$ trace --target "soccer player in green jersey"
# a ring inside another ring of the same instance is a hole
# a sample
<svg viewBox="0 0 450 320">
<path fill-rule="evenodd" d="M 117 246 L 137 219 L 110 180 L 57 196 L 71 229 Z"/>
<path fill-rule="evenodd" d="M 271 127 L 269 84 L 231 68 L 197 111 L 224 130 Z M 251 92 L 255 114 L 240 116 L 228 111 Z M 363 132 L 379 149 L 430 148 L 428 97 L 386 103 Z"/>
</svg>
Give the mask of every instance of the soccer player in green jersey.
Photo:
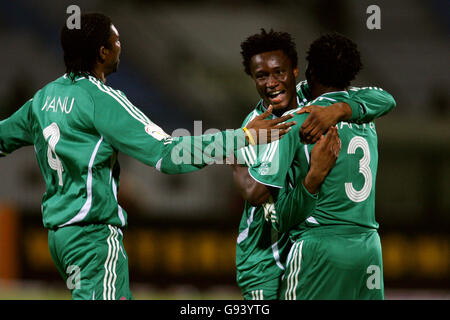
<svg viewBox="0 0 450 320">
<path fill-rule="evenodd" d="M 308 190 L 318 198 L 312 213 L 302 209 L 300 200 L 302 186 L 294 183 L 295 187 L 291 192 L 286 186 L 294 164 L 294 176 L 299 181 L 304 181 L 305 186 L 310 183 L 307 172 L 313 168 L 314 146 L 302 143 L 296 134 L 289 134 L 279 143 L 273 143 L 273 157 L 259 161 L 249 169 L 250 175 L 262 186 L 267 186 L 277 203 L 266 211 L 274 228 L 280 232 L 288 232 L 293 244 L 288 256 L 279 297 L 283 299 L 384 299 L 382 258 L 380 238 L 377 232 L 378 224 L 375 219 L 375 185 L 378 159 L 377 136 L 374 123 L 350 123 L 342 121 L 338 123 L 336 129 L 329 130 L 327 136 L 338 130 L 342 148 L 334 168 L 316 175 L 322 179 L 314 180 L 315 187 Z M 337 34 L 330 34 L 321 37 L 312 43 L 307 55 L 308 66 L 306 74 L 313 100 L 307 104 L 327 107 L 334 103 L 348 99 L 352 91 L 356 92 L 360 90 L 348 87 L 362 66 L 359 52 L 355 44 L 349 39 Z M 296 130 L 305 122 L 306 114 L 294 116 L 297 121 Z"/>
<path fill-rule="evenodd" d="M 244 166 L 233 165 L 233 174 L 236 186 L 246 200 L 239 228 L 236 251 L 237 282 L 245 299 L 274 299 L 278 297 L 281 278 L 285 268 L 284 263 L 290 247 L 289 234 L 273 229 L 263 216 L 265 207 L 261 205 L 271 196 L 266 187 L 256 183 L 249 175 L 247 168 L 259 162 L 269 162 L 274 157 L 275 144 L 257 147 L 249 146 L 238 151 L 237 157 Z M 243 60 L 246 73 L 251 76 L 262 99 L 244 121 L 243 126 L 254 117 L 264 112 L 269 103 L 275 107 L 271 117 L 281 116 L 284 112 L 302 107 L 312 99 L 312 94 L 307 81 L 303 81 L 295 86 L 298 71 L 295 45 L 288 33 L 262 30 L 260 34 L 253 35 L 241 44 Z M 396 105 L 390 94 L 377 88 L 367 88 L 363 89 L 351 88 L 349 95 L 325 109 L 308 107 L 309 116 L 302 127 L 303 137 L 309 142 L 316 142 L 325 130 L 340 121 L 346 120 L 350 122 L 367 122 L 388 112 Z M 312 194 L 325 178 L 324 174 L 333 166 L 338 149 L 337 142 L 330 143 L 328 148 L 323 147 L 325 141 L 320 141 L 316 147 L 312 157 L 307 179 L 304 184 L 297 177 L 295 168 L 288 170 L 288 179 L 284 190 L 289 190 L 295 185 L 295 207 L 306 215 L 312 215 L 318 197 Z M 294 206 L 288 201 L 294 201 L 291 197 L 284 202 L 284 206 Z M 268 209 L 273 205 L 269 203 L 264 206 Z"/>
<path fill-rule="evenodd" d="M 81 29 L 69 29 L 65 25 L 61 32 L 61 41 L 67 73 L 42 88 L 14 114 L 0 123 L 0 156 L 4 156 L 23 146 L 34 145 L 37 160 L 46 184 L 46 188 L 41 207 L 44 227 L 48 229 L 49 248 L 57 268 L 68 285 L 74 299 L 131 299 L 127 256 L 123 246 L 123 230 L 127 225 L 127 214 L 118 203 L 119 171 L 118 152 L 122 152 L 164 173 L 173 174 L 195 171 L 211 163 L 220 153 L 225 160 L 227 153 L 247 144 L 247 139 L 258 142 L 259 133 L 274 129 L 283 135 L 293 123 L 281 124 L 290 117 L 266 121 L 269 111 L 248 124 L 246 128 L 254 130 L 255 135 L 246 135 L 242 129 L 225 131 L 215 134 L 196 137 L 172 137 L 167 134 L 129 101 L 123 92 L 113 89 L 105 84 L 107 76 L 118 69 L 121 49 L 118 32 L 109 18 L 101 14 L 83 14 L 81 18 Z M 216 152 L 209 155 L 203 151 L 207 148 Z M 274 136 L 268 135 L 268 141 Z"/>
</svg>

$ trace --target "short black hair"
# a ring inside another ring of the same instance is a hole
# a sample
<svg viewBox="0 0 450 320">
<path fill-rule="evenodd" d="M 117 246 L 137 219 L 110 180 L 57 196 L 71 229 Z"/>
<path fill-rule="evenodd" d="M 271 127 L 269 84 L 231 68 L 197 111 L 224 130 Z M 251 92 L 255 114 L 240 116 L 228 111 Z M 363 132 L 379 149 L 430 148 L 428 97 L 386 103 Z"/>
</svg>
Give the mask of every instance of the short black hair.
<svg viewBox="0 0 450 320">
<path fill-rule="evenodd" d="M 89 75 L 93 68 L 97 60 L 101 60 L 98 49 L 102 46 L 110 49 L 109 39 L 111 35 L 111 28 L 112 22 L 110 18 L 103 14 L 99 13 L 87 13 L 80 16 L 80 28 L 69 29 L 65 23 L 62 28 L 60 38 L 64 56 L 64 61 L 66 68 L 66 73 L 71 76 L 72 80 L 79 75 Z"/>
<path fill-rule="evenodd" d="M 244 69 L 245 73 L 251 76 L 250 65 L 250 60 L 254 55 L 271 51 L 282 50 L 287 55 L 291 62 L 293 68 L 296 68 L 298 63 L 298 58 L 295 44 L 291 35 L 286 32 L 276 32 L 272 29 L 268 32 L 263 28 L 261 28 L 261 33 L 250 36 L 244 41 L 241 44 L 241 53 L 243 60 Z"/>
<path fill-rule="evenodd" d="M 326 86 L 330 86 L 338 88 L 345 88 L 349 86 L 351 82 L 362 68 L 361 56 L 356 44 L 348 38 L 338 33 L 332 33 L 323 35 L 312 43 L 307 53 L 306 59 L 308 62 L 307 72 L 311 72 L 319 83 Z"/>
</svg>

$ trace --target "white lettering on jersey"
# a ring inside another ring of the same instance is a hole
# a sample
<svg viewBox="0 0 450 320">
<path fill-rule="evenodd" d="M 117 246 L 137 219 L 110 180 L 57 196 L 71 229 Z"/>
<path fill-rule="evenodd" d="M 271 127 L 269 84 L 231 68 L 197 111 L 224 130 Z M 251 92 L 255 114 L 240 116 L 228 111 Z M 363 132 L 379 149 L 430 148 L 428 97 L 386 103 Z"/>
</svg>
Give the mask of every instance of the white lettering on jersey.
<svg viewBox="0 0 450 320">
<path fill-rule="evenodd" d="M 72 110 L 75 100 L 75 98 L 71 98 L 71 101 L 69 96 L 63 97 L 57 96 L 59 97 L 53 96 L 47 96 L 46 99 L 44 106 L 41 108 L 41 112 L 45 110 L 47 113 L 51 108 L 53 112 L 57 112 L 59 111 L 62 113 L 69 114 Z"/>
<path fill-rule="evenodd" d="M 343 121 L 339 124 L 341 124 L 340 127 L 341 130 L 345 124 L 346 125 L 350 128 L 352 128 L 352 124 L 350 123 L 348 123 Z"/>
<path fill-rule="evenodd" d="M 337 124 L 337 129 L 340 130 L 345 129 L 343 128 L 347 127 L 351 129 L 369 129 L 373 131 L 375 131 L 375 123 L 373 122 L 367 123 L 369 124 L 363 123 L 362 124 L 350 123 L 342 121 Z"/>
</svg>

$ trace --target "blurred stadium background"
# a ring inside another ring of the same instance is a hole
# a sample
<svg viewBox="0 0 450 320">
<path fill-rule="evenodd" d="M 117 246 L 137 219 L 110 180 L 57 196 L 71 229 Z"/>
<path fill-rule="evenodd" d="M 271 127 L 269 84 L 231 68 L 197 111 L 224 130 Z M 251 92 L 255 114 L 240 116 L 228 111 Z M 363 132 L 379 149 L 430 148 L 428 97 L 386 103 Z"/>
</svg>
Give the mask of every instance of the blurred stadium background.
<svg viewBox="0 0 450 320">
<path fill-rule="evenodd" d="M 377 122 L 380 156 L 377 180 L 377 213 L 383 249 L 386 299 L 450 299 L 450 170 L 449 53 L 450 9 L 447 0 L 415 1 L 360 0 L 274 1 L 114 1 L 110 0 L 56 1 L 0 0 L 0 59 L 2 63 L 0 82 L 0 120 L 13 113 L 41 87 L 65 72 L 59 42 L 59 31 L 68 16 L 65 8 L 74 3 L 84 12 L 100 11 L 111 16 L 121 35 L 122 53 L 119 72 L 108 78 L 108 84 L 121 90 L 155 122 L 171 134 L 176 128 L 184 128 L 193 133 L 194 121 L 202 120 L 203 131 L 212 128 L 224 129 L 237 127 L 258 99 L 252 81 L 243 73 L 239 44 L 249 35 L 258 32 L 261 27 L 287 31 L 294 35 L 298 49 L 301 75 L 305 67 L 305 53 L 310 43 L 322 33 L 335 30 L 352 38 L 359 46 L 365 67 L 353 84 L 362 86 L 373 85 L 387 89 L 397 99 L 397 109 Z M 241 299 L 235 280 L 235 246 L 243 202 L 233 186 L 230 167 L 212 166 L 196 173 L 179 176 L 166 176 L 121 154 L 122 173 L 119 199 L 129 216 L 129 227 L 125 234 L 125 244 L 130 260 L 130 279 L 136 299 Z M 0 160 L 0 299 L 69 299 L 70 295 L 52 262 L 47 245 L 47 232 L 41 227 L 40 200 L 45 188 L 31 146 Z M 373 3 L 381 8 L 381 30 L 368 30 L 366 8 Z"/>
</svg>

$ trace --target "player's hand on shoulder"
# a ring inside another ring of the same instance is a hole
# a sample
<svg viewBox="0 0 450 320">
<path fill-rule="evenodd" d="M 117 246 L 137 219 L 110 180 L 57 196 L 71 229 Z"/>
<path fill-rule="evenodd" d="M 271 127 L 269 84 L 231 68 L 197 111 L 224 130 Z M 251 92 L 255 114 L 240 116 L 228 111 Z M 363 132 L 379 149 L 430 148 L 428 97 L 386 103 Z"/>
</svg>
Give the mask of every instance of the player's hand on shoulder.
<svg viewBox="0 0 450 320">
<path fill-rule="evenodd" d="M 279 139 L 285 134 L 290 131 L 291 127 L 297 123 L 294 121 L 285 122 L 293 117 L 292 113 L 275 119 L 265 119 L 272 113 L 273 107 L 269 105 L 269 108 L 263 113 L 256 117 L 251 121 L 247 124 L 246 128 L 248 131 L 248 133 L 246 132 L 249 142 L 253 144 L 251 140 L 252 138 L 255 144 L 263 144 L 271 142 Z M 251 138 L 248 135 L 251 134 Z"/>
<path fill-rule="evenodd" d="M 351 116 L 351 108 L 345 103 L 338 102 L 327 107 L 316 105 L 312 105 L 301 108 L 296 114 L 309 113 L 307 118 L 302 125 L 300 129 L 300 137 L 302 142 L 306 144 L 312 144 L 318 142 L 321 136 L 327 133 L 328 128 L 335 125 L 340 121 L 347 119 Z"/>
</svg>

